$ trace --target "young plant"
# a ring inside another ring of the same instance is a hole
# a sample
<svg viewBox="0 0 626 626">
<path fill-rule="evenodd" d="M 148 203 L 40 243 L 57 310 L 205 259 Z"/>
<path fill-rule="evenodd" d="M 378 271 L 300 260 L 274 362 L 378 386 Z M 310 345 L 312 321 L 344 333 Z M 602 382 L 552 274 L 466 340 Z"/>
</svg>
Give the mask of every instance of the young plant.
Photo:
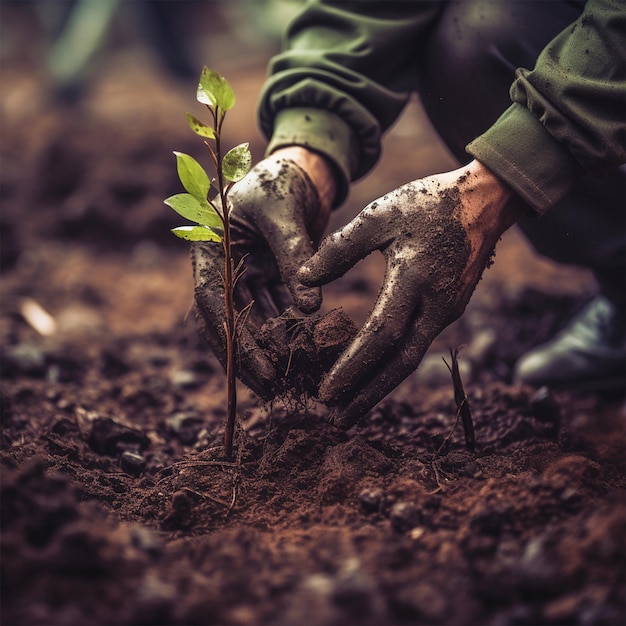
<svg viewBox="0 0 626 626">
<path fill-rule="evenodd" d="M 234 305 L 234 288 L 242 269 L 241 264 L 236 265 L 232 255 L 230 220 L 231 208 L 228 197 L 232 185 L 242 179 L 249 171 L 252 159 L 248 143 L 240 144 L 223 154 L 221 142 L 222 128 L 227 112 L 235 105 L 235 97 L 232 86 L 217 72 L 204 66 L 197 90 L 197 101 L 206 106 L 211 116 L 212 124 L 208 125 L 187 112 L 186 117 L 191 130 L 204 139 L 215 171 L 214 190 L 206 170 L 192 157 L 180 152 L 175 152 L 178 176 L 186 192 L 169 197 L 164 202 L 182 216 L 195 224 L 175 228 L 172 232 L 177 236 L 188 241 L 212 242 L 222 246 L 224 257 L 223 276 L 225 319 L 223 320 L 226 342 L 227 415 L 224 443 L 226 457 L 231 457 L 236 416 L 237 402 L 235 360 L 237 337 L 237 327 L 241 317 Z"/>
</svg>

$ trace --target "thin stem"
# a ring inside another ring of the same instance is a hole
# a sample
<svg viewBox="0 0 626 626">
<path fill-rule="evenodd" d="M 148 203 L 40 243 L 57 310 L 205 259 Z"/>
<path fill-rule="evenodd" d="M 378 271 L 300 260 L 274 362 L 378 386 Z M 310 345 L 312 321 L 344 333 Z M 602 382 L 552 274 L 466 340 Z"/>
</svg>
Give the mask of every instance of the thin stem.
<svg viewBox="0 0 626 626">
<path fill-rule="evenodd" d="M 228 204 L 228 189 L 224 185 L 222 169 L 222 161 L 220 133 L 224 117 L 216 108 L 214 115 L 214 123 L 216 128 L 215 151 L 217 182 L 222 209 L 221 215 L 224 231 L 222 242 L 224 254 L 224 269 L 223 274 L 225 314 L 224 327 L 226 338 L 227 417 L 224 439 L 225 456 L 230 459 L 232 454 L 237 402 L 235 355 L 236 314 L 234 300 L 234 261 L 232 255 L 230 224 L 230 210 Z"/>
</svg>

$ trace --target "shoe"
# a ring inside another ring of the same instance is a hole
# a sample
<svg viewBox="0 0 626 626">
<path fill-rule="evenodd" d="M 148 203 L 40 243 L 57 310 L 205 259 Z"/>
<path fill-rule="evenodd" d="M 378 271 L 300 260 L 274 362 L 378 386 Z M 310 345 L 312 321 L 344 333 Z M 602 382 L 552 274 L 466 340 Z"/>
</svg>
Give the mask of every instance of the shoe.
<svg viewBox="0 0 626 626">
<path fill-rule="evenodd" d="M 514 382 L 523 383 L 535 387 L 545 386 L 556 389 L 573 389 L 581 391 L 623 391 L 626 387 L 626 320 L 623 313 L 604 296 L 598 296 L 591 301 L 550 341 L 531 350 L 522 357 L 515 366 L 513 378 Z"/>
</svg>

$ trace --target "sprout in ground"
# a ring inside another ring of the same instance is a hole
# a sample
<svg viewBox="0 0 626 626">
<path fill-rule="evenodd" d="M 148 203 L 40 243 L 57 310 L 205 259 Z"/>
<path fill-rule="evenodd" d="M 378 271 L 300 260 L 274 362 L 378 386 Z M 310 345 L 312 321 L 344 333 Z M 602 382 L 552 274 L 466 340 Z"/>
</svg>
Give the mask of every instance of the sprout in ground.
<svg viewBox="0 0 626 626">
<path fill-rule="evenodd" d="M 234 302 L 234 288 L 240 269 L 235 266 L 231 248 L 229 191 L 235 183 L 243 179 L 250 169 L 252 161 L 248 143 L 240 144 L 222 155 L 221 136 L 222 126 L 227 113 L 235 104 L 234 92 L 228 81 L 217 72 L 204 66 L 197 90 L 197 101 L 206 106 L 211 116 L 212 124 L 208 125 L 189 113 L 185 114 L 187 121 L 193 132 L 202 137 L 210 155 L 216 176 L 216 189 L 211 199 L 211 180 L 204 168 L 191 156 L 181 152 L 175 152 L 178 176 L 186 192 L 171 196 L 163 202 L 193 224 L 181 226 L 173 229 L 175 235 L 188 241 L 221 244 L 224 255 L 224 266 L 222 274 L 224 292 L 226 343 L 227 414 L 224 443 L 226 457 L 231 458 L 237 406 L 235 360 L 238 318 Z"/>
</svg>

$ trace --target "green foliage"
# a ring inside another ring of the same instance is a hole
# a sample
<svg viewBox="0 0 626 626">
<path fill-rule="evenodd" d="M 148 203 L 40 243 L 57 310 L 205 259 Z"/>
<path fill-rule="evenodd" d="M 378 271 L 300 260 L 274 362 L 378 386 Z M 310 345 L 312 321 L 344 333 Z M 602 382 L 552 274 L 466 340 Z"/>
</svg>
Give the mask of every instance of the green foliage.
<svg viewBox="0 0 626 626">
<path fill-rule="evenodd" d="M 172 232 L 178 237 L 190 241 L 222 242 L 222 236 L 213 229 L 217 228 L 224 229 L 223 217 L 219 215 L 208 199 L 208 193 L 210 189 L 210 181 L 208 175 L 202 167 L 192 156 L 179 152 L 174 152 L 177 163 L 177 169 L 180 181 L 188 193 L 177 194 L 169 197 L 163 202 L 183 217 L 197 224 L 197 226 L 184 226 L 173 229 Z"/>
<path fill-rule="evenodd" d="M 172 231 L 177 237 L 189 241 L 222 242 L 222 237 L 204 225 L 198 225 L 196 226 L 183 226 L 172 229 Z"/>
<path fill-rule="evenodd" d="M 189 241 L 201 241 L 222 242 L 228 216 L 228 205 L 226 201 L 227 189 L 218 189 L 219 205 L 226 208 L 225 214 L 217 210 L 215 204 L 208 198 L 211 187 L 210 178 L 201 164 L 188 154 L 175 151 L 178 176 L 187 193 L 177 194 L 166 199 L 164 203 L 197 226 L 183 226 L 172 230 L 176 236 Z M 204 67 L 197 90 L 197 100 L 208 108 L 212 116 L 213 127 L 189 113 L 184 114 L 191 130 L 202 138 L 215 141 L 215 148 L 205 141 L 217 171 L 231 184 L 242 180 L 250 169 L 253 160 L 247 142 L 230 149 L 221 159 L 219 146 L 221 125 L 226 113 L 235 105 L 235 95 L 229 83 L 217 72 Z M 218 175 L 218 187 L 221 180 Z"/>
<path fill-rule="evenodd" d="M 210 178 L 202 166 L 191 156 L 181 152 L 175 152 L 178 176 L 186 192 L 171 196 L 163 202 L 179 214 L 195 224 L 177 227 L 171 231 L 178 237 L 191 242 L 203 241 L 221 243 L 224 259 L 223 271 L 220 273 L 224 290 L 224 317 L 223 324 L 226 334 L 227 420 L 224 438 L 225 455 L 230 459 L 232 452 L 237 400 L 235 364 L 237 348 L 237 332 L 240 316 L 235 307 L 234 294 L 235 285 L 242 272 L 241 263 L 235 264 L 231 248 L 230 209 L 228 194 L 233 184 L 243 179 L 251 168 L 252 160 L 248 142 L 238 145 L 222 155 L 221 130 L 226 114 L 235 104 L 235 96 L 230 84 L 218 73 L 204 66 L 197 90 L 197 100 L 206 106 L 212 118 L 212 127 L 187 112 L 186 119 L 192 131 L 203 138 L 216 172 L 214 199 L 208 197 L 212 187 Z"/>
<path fill-rule="evenodd" d="M 237 182 L 245 177 L 249 171 L 251 166 L 252 157 L 250 152 L 248 143 L 242 143 L 229 151 L 224 157 L 222 163 L 222 170 L 224 177 L 231 182 Z"/>
<path fill-rule="evenodd" d="M 235 96 L 231 86 L 218 72 L 211 70 L 205 66 L 203 69 L 197 91 L 197 100 L 201 103 L 214 108 L 218 108 L 224 113 L 232 108 L 235 103 Z"/>
<path fill-rule="evenodd" d="M 202 137 L 210 139 L 215 139 L 215 133 L 214 129 L 210 126 L 201 121 L 190 113 L 186 113 L 185 115 L 189 125 L 192 130 L 197 134 Z"/>
<path fill-rule="evenodd" d="M 211 228 L 223 228 L 223 224 L 222 220 L 215 210 L 207 201 L 201 202 L 195 197 L 187 193 L 173 195 L 163 202 L 183 217 L 193 222 L 207 226 Z"/>
<path fill-rule="evenodd" d="M 186 154 L 179 152 L 174 152 L 177 162 L 177 169 L 180 180 L 184 188 L 193 196 L 201 202 L 206 201 L 210 187 L 210 181 L 208 175 L 199 163 L 192 157 Z"/>
</svg>

